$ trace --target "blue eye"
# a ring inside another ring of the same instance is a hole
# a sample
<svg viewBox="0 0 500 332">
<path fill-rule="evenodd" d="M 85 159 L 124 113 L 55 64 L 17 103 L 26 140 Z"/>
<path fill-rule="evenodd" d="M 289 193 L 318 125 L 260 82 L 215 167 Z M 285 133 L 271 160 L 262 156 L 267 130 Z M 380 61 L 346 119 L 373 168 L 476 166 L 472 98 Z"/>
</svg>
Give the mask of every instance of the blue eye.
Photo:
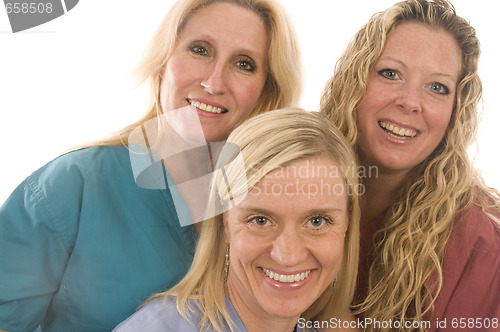
<svg viewBox="0 0 500 332">
<path fill-rule="evenodd" d="M 449 93 L 449 89 L 444 85 L 440 83 L 433 83 L 430 85 L 430 89 L 436 93 L 443 95 L 448 95 Z"/>
<path fill-rule="evenodd" d="M 330 221 L 324 217 L 318 216 L 312 217 L 314 218 L 309 219 L 307 224 L 313 228 L 318 228 L 323 226 Z"/>
<path fill-rule="evenodd" d="M 388 69 L 384 69 L 378 72 L 382 77 L 392 80 L 394 80 L 398 78 L 398 74 L 396 70 Z"/>
</svg>

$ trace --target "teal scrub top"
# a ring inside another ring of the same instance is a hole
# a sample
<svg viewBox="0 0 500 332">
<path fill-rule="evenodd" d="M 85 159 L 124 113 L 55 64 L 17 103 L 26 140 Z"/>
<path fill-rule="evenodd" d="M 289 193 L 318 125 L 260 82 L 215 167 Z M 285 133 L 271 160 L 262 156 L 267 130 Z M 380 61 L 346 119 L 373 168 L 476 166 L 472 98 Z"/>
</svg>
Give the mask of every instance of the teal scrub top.
<svg viewBox="0 0 500 332">
<path fill-rule="evenodd" d="M 188 270 L 193 258 L 197 237 L 193 224 L 181 228 L 169 189 L 144 189 L 136 185 L 127 148 L 106 146 L 82 149 L 60 156 L 32 174 L 17 188 L 0 208 L 0 328 L 9 332 L 32 331 L 40 324 L 43 331 L 110 331 L 119 323 L 135 312 L 138 306 L 154 293 L 166 290 L 176 284 Z"/>
</svg>

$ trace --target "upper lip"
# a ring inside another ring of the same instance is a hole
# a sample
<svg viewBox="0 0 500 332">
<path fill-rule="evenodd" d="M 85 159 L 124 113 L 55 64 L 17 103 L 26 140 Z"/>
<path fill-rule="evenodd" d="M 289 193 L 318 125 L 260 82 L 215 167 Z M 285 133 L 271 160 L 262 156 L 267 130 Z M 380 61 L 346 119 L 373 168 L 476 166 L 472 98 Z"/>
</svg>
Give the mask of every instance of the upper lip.
<svg viewBox="0 0 500 332">
<path fill-rule="evenodd" d="M 417 132 L 421 132 L 418 129 L 408 124 L 403 122 L 385 119 L 381 119 L 383 120 L 378 120 L 379 125 L 381 122 L 388 124 L 393 124 L 391 125 L 396 126 L 401 129 L 407 129 L 412 130 Z"/>
<path fill-rule="evenodd" d="M 314 270 L 312 268 L 308 269 L 297 270 L 293 271 L 283 271 L 278 269 L 261 267 L 262 270 L 266 269 L 275 273 L 286 275 L 293 275 L 308 272 L 306 271 L 310 271 Z"/>
<path fill-rule="evenodd" d="M 204 99 L 192 98 L 187 98 L 188 102 L 191 100 L 191 101 L 195 101 L 209 105 L 220 108 L 226 111 L 228 111 L 228 110 L 224 105 L 220 104 L 210 101 Z"/>
<path fill-rule="evenodd" d="M 309 275 L 311 272 L 311 270 L 304 270 L 300 272 L 295 272 L 281 273 L 277 271 L 273 271 L 272 269 L 262 268 L 264 272 L 269 278 L 273 279 L 282 283 L 293 283 L 305 280 Z"/>
</svg>

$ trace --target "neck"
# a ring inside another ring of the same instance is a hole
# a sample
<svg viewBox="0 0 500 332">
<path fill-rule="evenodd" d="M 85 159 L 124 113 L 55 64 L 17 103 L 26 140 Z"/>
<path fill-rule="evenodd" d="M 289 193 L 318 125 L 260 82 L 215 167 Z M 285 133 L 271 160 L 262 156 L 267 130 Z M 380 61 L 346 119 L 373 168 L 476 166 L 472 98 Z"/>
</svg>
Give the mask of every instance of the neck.
<svg viewBox="0 0 500 332">
<path fill-rule="evenodd" d="M 193 221 L 196 223 L 205 219 L 204 217 L 208 203 L 210 184 L 210 174 L 214 169 L 210 145 L 195 147 L 188 149 L 180 153 L 174 154 L 168 158 L 162 159 L 163 163 L 188 209 Z M 199 232 L 200 223 L 195 226 Z"/>
<path fill-rule="evenodd" d="M 241 296 L 235 288 L 228 286 L 227 294 L 230 300 L 242 322 L 247 332 L 275 331 L 278 332 L 292 332 L 300 316 L 289 318 L 277 317 L 272 315 L 251 303 L 248 304 L 241 300 Z M 227 285 L 230 285 L 229 280 Z"/>
<path fill-rule="evenodd" d="M 379 216 L 398 200 L 401 194 L 401 188 L 409 172 L 410 171 L 395 171 L 382 169 L 378 168 L 375 175 L 368 176 L 363 179 L 363 185 L 365 190 L 364 194 L 360 196 L 361 222 L 361 226 L 362 228 L 369 224 L 373 219 Z M 364 167 L 370 167 L 365 165 Z"/>
</svg>

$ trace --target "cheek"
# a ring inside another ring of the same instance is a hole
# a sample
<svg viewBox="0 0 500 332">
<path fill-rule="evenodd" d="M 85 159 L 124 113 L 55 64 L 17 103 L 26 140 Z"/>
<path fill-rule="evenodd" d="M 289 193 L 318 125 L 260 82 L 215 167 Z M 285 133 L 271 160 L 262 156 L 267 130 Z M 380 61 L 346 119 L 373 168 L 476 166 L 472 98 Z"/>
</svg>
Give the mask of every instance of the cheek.
<svg viewBox="0 0 500 332">
<path fill-rule="evenodd" d="M 358 144 L 363 145 L 364 145 L 366 140 L 366 136 L 369 136 L 370 128 L 369 123 L 370 123 L 369 119 L 371 118 L 368 110 L 370 109 L 368 105 L 366 103 L 362 103 L 359 107 L 356 116 L 356 125 L 358 133 Z"/>
<path fill-rule="evenodd" d="M 246 270 L 250 269 L 257 260 L 264 255 L 268 247 L 266 243 L 261 239 L 257 237 L 252 237 L 247 234 L 240 236 L 237 234 L 231 233 L 231 243 L 230 248 L 231 259 L 230 257 L 231 262 L 235 264 L 244 266 L 245 271 Z"/>
<path fill-rule="evenodd" d="M 358 108 L 358 121 L 359 119 L 363 120 L 369 117 L 374 115 L 384 107 L 387 103 L 389 98 L 387 89 L 382 89 L 374 82 L 367 86 L 367 88 Z"/>
<path fill-rule="evenodd" d="M 340 233 L 340 232 L 334 236 L 328 238 L 323 240 L 316 243 L 315 248 L 315 254 L 316 258 L 320 263 L 325 270 L 336 271 L 339 269 L 342 261 L 345 236 L 345 233 Z"/>
<path fill-rule="evenodd" d="M 451 119 L 452 111 L 451 106 L 446 107 L 436 108 L 437 111 L 427 116 L 427 122 L 430 128 L 435 134 L 437 136 L 441 139 L 445 133 L 449 125 Z"/>
<path fill-rule="evenodd" d="M 172 110 L 172 105 L 171 107 L 168 103 L 171 98 L 170 99 L 170 94 L 171 88 L 170 90 L 171 83 L 166 75 L 164 73 L 164 75 L 161 82 L 160 91 L 160 99 L 161 107 L 165 112 L 168 111 Z"/>
<path fill-rule="evenodd" d="M 162 85 L 161 90 L 162 94 L 168 94 L 172 95 L 175 89 L 181 88 L 187 84 L 194 79 L 196 70 L 193 70 L 192 66 L 189 66 L 188 62 L 178 57 L 172 56 L 168 61 L 165 67 L 164 73 L 162 81 Z"/>
<path fill-rule="evenodd" d="M 257 79 L 249 78 L 245 82 L 237 81 L 234 84 L 234 88 L 235 94 L 239 104 L 241 107 L 243 115 L 242 116 L 244 117 L 249 115 L 257 104 L 263 91 L 265 80 L 261 78 Z"/>
<path fill-rule="evenodd" d="M 357 112 L 357 124 L 359 128 L 367 127 L 367 125 L 370 121 L 375 115 L 381 103 L 380 98 L 380 93 L 372 86 L 373 87 L 368 87 L 364 95 L 359 104 Z M 365 130 L 358 130 L 360 134 Z"/>
</svg>

